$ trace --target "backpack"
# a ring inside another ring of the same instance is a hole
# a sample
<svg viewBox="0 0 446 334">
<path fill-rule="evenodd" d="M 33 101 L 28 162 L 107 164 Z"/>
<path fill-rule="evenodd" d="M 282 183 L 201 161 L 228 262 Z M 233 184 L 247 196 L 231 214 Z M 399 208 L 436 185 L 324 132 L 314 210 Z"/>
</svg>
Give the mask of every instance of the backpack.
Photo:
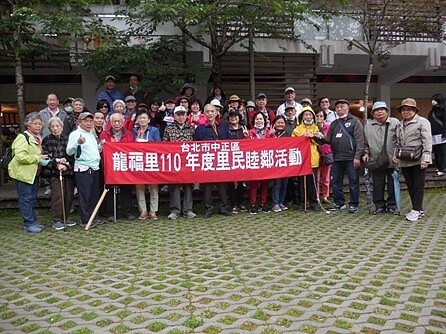
<svg viewBox="0 0 446 334">
<path fill-rule="evenodd" d="M 13 157 L 12 150 L 11 146 L 10 148 L 9 146 L 6 150 L 5 154 L 1 157 L 0 162 L 0 168 L 5 170 L 8 169 L 8 166 Z"/>
<path fill-rule="evenodd" d="M 13 158 L 13 154 L 12 147 L 8 147 L 6 150 L 5 154 L 1 157 L 0 162 L 0 168 L 6 170 L 8 169 L 9 164 Z M 23 133 L 28 143 L 29 146 L 29 136 L 27 133 Z"/>
</svg>

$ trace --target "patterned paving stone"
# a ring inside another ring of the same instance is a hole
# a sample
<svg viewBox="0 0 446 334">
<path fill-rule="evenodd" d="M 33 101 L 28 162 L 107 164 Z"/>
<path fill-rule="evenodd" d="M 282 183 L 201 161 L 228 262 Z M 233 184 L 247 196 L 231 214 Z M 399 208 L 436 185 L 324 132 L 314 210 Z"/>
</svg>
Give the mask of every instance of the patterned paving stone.
<svg viewBox="0 0 446 334">
<path fill-rule="evenodd" d="M 416 223 L 410 223 L 397 216 L 371 216 L 364 207 L 358 214 L 313 212 L 304 213 L 291 210 L 278 214 L 257 215 L 239 214 L 229 218 L 216 216 L 208 220 L 202 219 L 170 221 L 164 218 L 153 222 L 127 221 L 104 225 L 87 232 L 79 228 L 71 228 L 66 232 L 50 230 L 49 226 L 39 235 L 28 235 L 21 232 L 20 219 L 15 211 L 1 212 L 0 259 L 0 333 L 11 333 L 266 333 L 444 333 L 446 329 L 446 197 L 442 189 L 428 191 L 426 195 L 426 217 Z M 42 222 L 50 220 L 46 213 L 41 212 Z M 407 194 L 402 193 L 407 208 Z"/>
</svg>

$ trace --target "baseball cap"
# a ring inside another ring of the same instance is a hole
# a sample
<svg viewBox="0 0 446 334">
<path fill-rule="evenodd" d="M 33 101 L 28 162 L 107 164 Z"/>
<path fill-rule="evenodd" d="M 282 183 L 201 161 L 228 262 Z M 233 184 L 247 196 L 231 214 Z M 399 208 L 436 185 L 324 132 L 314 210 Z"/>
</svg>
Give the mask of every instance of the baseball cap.
<svg viewBox="0 0 446 334">
<path fill-rule="evenodd" d="M 338 99 L 335 103 L 334 105 L 337 106 L 337 105 L 342 103 L 345 104 L 349 105 L 349 101 L 345 99 Z"/>
<path fill-rule="evenodd" d="M 284 92 L 285 93 L 287 93 L 289 91 L 295 92 L 295 89 L 292 87 L 287 87 Z"/>
<path fill-rule="evenodd" d="M 92 114 L 89 112 L 83 112 L 79 114 L 78 119 L 81 120 L 82 120 L 88 117 L 94 118 L 93 114 Z"/>
<path fill-rule="evenodd" d="M 176 108 L 175 106 L 174 113 L 174 114 L 181 113 L 187 113 L 187 110 L 182 106 L 177 106 Z"/>
<path fill-rule="evenodd" d="M 109 81 L 107 80 L 112 80 L 116 82 L 116 78 L 114 76 L 110 75 L 109 75 L 105 78 L 105 82 Z"/>
<path fill-rule="evenodd" d="M 136 98 L 132 95 L 128 95 L 130 96 L 125 97 L 125 102 L 134 101 L 136 101 Z"/>
<path fill-rule="evenodd" d="M 265 93 L 261 92 L 260 92 L 256 95 L 256 99 L 265 98 L 267 97 Z"/>
</svg>

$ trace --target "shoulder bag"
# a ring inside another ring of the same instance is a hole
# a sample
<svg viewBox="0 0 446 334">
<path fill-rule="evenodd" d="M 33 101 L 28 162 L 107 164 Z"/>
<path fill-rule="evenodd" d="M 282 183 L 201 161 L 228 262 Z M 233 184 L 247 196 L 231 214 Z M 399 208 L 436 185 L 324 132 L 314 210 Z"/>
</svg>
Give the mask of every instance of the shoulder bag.
<svg viewBox="0 0 446 334">
<path fill-rule="evenodd" d="M 370 157 L 368 162 L 365 165 L 365 167 L 373 171 L 374 170 L 383 170 L 389 167 L 390 161 L 387 152 L 387 142 L 389 123 L 386 123 L 385 133 L 383 145 L 381 150 L 376 156 L 372 157 Z"/>
</svg>

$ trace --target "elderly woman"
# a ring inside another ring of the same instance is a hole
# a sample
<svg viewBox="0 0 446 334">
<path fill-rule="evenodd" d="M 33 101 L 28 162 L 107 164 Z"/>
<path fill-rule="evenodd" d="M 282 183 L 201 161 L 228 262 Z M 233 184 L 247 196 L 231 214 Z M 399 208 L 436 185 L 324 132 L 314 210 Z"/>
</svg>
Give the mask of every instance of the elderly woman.
<svg viewBox="0 0 446 334">
<path fill-rule="evenodd" d="M 50 157 L 49 163 L 42 170 L 42 176 L 49 178 L 51 190 L 51 205 L 53 222 L 52 227 L 56 230 L 60 230 L 64 229 L 64 220 L 67 226 L 75 226 L 76 222 L 67 219 L 66 215 L 69 213 L 72 205 L 74 185 L 73 180 L 73 172 L 74 158 L 67 155 L 66 148 L 68 141 L 68 136 L 63 134 L 63 122 L 57 117 L 49 118 L 48 127 L 51 133 L 42 140 L 42 152 Z M 62 180 L 60 179 L 62 175 Z"/>
<path fill-rule="evenodd" d="M 74 98 L 71 103 L 73 110 L 73 112 L 68 115 L 63 122 L 63 134 L 67 136 L 72 132 L 77 129 L 78 125 L 78 118 L 81 112 L 87 111 L 85 107 L 86 106 L 84 100 L 81 98 Z"/>
<path fill-rule="evenodd" d="M 429 164 L 432 163 L 431 156 L 432 142 L 431 127 L 429 121 L 417 114 L 420 110 L 417 106 L 415 99 L 409 98 L 405 98 L 397 108 L 402 117 L 399 128 L 397 131 L 397 147 L 393 161 L 400 166 L 406 182 L 412 205 L 412 210 L 404 216 L 408 221 L 416 221 L 424 216 L 423 205 L 425 181 L 425 171 Z M 419 158 L 413 153 L 412 157 L 399 152 L 404 152 L 407 147 L 419 148 L 421 152 Z"/>
<path fill-rule="evenodd" d="M 158 210 L 159 199 L 158 192 L 158 184 L 153 184 L 149 185 L 150 197 L 150 212 L 148 212 L 145 194 L 145 189 L 146 185 L 142 184 L 136 184 L 136 195 L 140 212 L 139 220 L 147 220 L 145 219 L 157 220 L 158 218 L 156 214 Z M 151 142 L 157 142 L 161 141 L 159 129 L 148 124 L 151 122 L 149 111 L 145 108 L 140 107 L 137 116 L 137 122 L 139 127 L 134 129 L 133 132 L 135 142 L 140 142 L 144 143 Z"/>
<path fill-rule="evenodd" d="M 25 225 L 24 231 L 30 233 L 39 233 L 44 227 L 37 223 L 37 218 L 35 208 L 39 182 L 38 178 L 39 166 L 48 164 L 48 155 L 42 154 L 40 133 L 42 132 L 43 123 L 42 119 L 38 112 L 32 112 L 26 116 L 24 123 L 26 130 L 23 134 L 19 134 L 14 141 L 12 145 L 13 157 L 8 167 L 9 176 L 15 180 L 18 198 L 19 209 Z"/>
</svg>

